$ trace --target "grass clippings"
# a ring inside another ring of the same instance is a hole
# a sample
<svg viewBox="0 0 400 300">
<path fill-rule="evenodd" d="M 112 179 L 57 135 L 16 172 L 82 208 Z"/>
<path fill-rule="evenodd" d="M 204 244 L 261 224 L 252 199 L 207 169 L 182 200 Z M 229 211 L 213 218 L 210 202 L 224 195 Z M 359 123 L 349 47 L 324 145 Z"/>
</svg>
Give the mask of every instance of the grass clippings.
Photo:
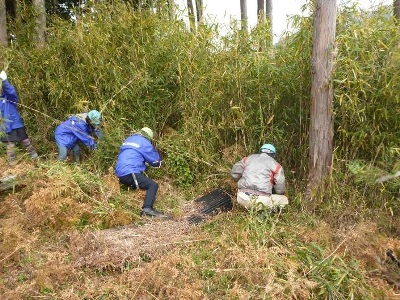
<svg viewBox="0 0 400 300">
<path fill-rule="evenodd" d="M 103 269 L 123 269 L 127 262 L 133 263 L 143 261 L 148 261 L 159 258 L 177 244 L 189 243 L 193 241 L 191 233 L 196 232 L 196 228 L 188 223 L 186 216 L 181 218 L 168 220 L 144 219 L 143 223 L 104 230 L 80 233 L 76 232 L 71 235 L 70 251 L 73 255 L 74 265 L 79 268 L 88 267 Z"/>
</svg>

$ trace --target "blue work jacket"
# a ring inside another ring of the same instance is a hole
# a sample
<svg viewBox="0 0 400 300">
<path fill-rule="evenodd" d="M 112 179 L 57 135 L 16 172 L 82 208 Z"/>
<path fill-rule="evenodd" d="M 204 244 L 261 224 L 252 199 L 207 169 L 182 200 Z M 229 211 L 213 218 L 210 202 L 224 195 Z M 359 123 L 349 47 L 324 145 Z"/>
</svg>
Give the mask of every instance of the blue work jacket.
<svg viewBox="0 0 400 300">
<path fill-rule="evenodd" d="M 75 115 L 70 117 L 55 128 L 55 139 L 57 143 L 69 149 L 73 148 L 76 143 L 81 142 L 86 146 L 92 149 L 96 149 L 97 145 L 96 141 L 92 134 L 101 135 L 100 130 L 93 127 L 87 124 L 84 118 L 77 115 Z M 83 114 L 80 116 L 84 116 L 87 114 Z"/>
<path fill-rule="evenodd" d="M 2 81 L 2 93 L 0 96 L 0 104 L 1 118 L 3 123 L 1 124 L 0 129 L 6 133 L 10 133 L 14 129 L 22 128 L 24 125 L 20 115 L 17 108 L 18 100 L 18 96 L 16 90 L 12 84 L 7 80 Z"/>
<path fill-rule="evenodd" d="M 152 144 L 150 140 L 138 133 L 130 136 L 124 141 L 120 148 L 120 150 L 115 168 L 115 176 L 120 177 L 134 173 L 142 173 L 146 168 L 146 163 L 154 167 L 160 167 L 162 162 L 160 155 Z"/>
</svg>

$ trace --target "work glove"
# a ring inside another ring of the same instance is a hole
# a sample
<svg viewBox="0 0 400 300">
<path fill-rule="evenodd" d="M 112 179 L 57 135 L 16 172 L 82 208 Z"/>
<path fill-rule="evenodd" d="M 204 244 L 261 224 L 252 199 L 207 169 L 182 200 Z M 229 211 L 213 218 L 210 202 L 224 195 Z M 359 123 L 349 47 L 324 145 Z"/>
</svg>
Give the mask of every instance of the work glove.
<svg viewBox="0 0 400 300">
<path fill-rule="evenodd" d="M 7 80 L 7 75 L 5 71 L 4 70 L 0 72 L 0 78 L 2 81 Z"/>
</svg>

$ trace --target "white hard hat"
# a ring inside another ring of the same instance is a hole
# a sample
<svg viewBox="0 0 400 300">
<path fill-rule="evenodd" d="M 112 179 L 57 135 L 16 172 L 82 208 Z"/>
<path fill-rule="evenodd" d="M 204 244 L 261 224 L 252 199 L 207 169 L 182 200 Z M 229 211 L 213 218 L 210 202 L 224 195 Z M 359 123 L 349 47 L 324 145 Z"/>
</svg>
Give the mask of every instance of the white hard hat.
<svg viewBox="0 0 400 300">
<path fill-rule="evenodd" d="M 152 130 L 151 129 L 147 127 L 143 127 L 140 131 L 140 132 L 142 135 L 146 135 L 148 138 L 153 139 L 154 135 Z"/>
</svg>

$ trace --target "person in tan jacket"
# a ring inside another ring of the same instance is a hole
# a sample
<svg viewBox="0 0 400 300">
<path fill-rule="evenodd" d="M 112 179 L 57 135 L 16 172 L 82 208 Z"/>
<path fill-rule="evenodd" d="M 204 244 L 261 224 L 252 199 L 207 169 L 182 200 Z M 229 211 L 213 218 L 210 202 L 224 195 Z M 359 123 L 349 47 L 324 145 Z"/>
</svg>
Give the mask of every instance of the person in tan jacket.
<svg viewBox="0 0 400 300">
<path fill-rule="evenodd" d="M 238 186 L 237 199 L 238 203 L 248 209 L 254 204 L 258 207 L 260 203 L 269 208 L 285 207 L 288 203 L 288 199 L 284 194 L 286 190 L 285 183 L 285 177 L 283 167 L 275 160 L 276 154 L 276 149 L 274 145 L 270 144 L 265 144 L 261 146 L 259 153 L 245 157 L 233 165 L 231 172 L 233 179 L 238 182 Z"/>
</svg>

